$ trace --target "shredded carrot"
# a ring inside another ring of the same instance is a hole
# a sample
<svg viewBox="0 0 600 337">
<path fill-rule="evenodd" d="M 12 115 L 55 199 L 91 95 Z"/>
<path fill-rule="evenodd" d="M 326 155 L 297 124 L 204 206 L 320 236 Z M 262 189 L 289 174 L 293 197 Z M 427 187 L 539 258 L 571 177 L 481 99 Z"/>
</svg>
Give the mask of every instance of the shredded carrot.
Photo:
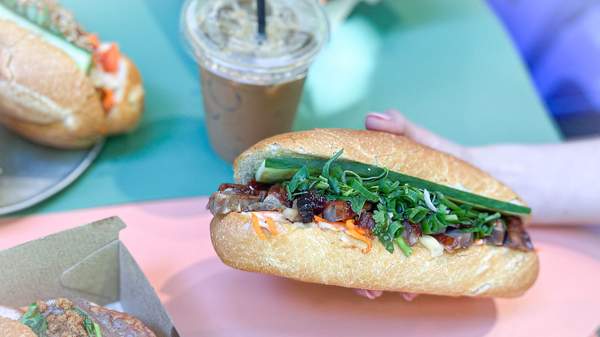
<svg viewBox="0 0 600 337">
<path fill-rule="evenodd" d="M 366 235 L 367 233 L 367 232 L 364 228 L 358 227 L 355 224 L 355 220 L 353 219 L 348 219 L 350 220 L 346 220 L 345 224 L 347 229 L 356 231 L 357 232 L 362 235 Z"/>
<path fill-rule="evenodd" d="M 116 43 L 112 43 L 106 51 L 100 52 L 98 56 L 98 60 L 104 70 L 108 72 L 113 73 L 117 72 L 119 68 L 119 61 L 121 57 L 119 49 Z"/>
<path fill-rule="evenodd" d="M 345 224 L 342 222 L 332 222 L 328 221 L 325 219 L 321 217 L 315 215 L 314 217 L 314 221 L 317 222 L 322 222 L 330 224 L 337 227 L 345 228 Z"/>
<path fill-rule="evenodd" d="M 345 223 L 339 222 L 330 222 L 326 220 L 321 217 L 315 215 L 313 219 L 317 222 L 323 222 L 337 226 L 340 226 L 346 229 L 346 234 L 354 238 L 367 244 L 367 248 L 363 249 L 363 253 L 367 253 L 371 250 L 372 246 L 372 240 L 364 234 L 367 232 L 362 228 L 356 227 L 354 219 L 348 219 Z"/>
<path fill-rule="evenodd" d="M 98 36 L 95 34 L 88 34 L 87 37 L 88 42 L 91 44 L 93 49 L 96 50 L 100 46 L 100 42 Z"/>
<path fill-rule="evenodd" d="M 259 223 L 259 220 L 257 216 L 253 213 L 252 212 L 251 219 L 251 224 L 253 228 L 253 229 L 261 240 L 265 240 L 267 238 L 266 237 Z"/>
<path fill-rule="evenodd" d="M 316 215 L 314 215 L 314 221 L 319 222 L 329 222 L 323 218 Z"/>
<path fill-rule="evenodd" d="M 355 230 L 362 235 L 363 235 L 367 236 L 368 232 L 366 229 L 358 227 L 356 227 Z"/>
<path fill-rule="evenodd" d="M 113 90 L 107 88 L 103 88 L 102 91 L 103 96 L 102 99 L 102 104 L 105 111 L 105 112 L 109 112 L 111 110 L 115 103 L 114 93 Z"/>
<path fill-rule="evenodd" d="M 353 219 L 348 219 L 347 221 L 346 219 L 345 225 L 348 229 L 352 230 L 355 229 L 355 223 Z"/>
<path fill-rule="evenodd" d="M 266 217 L 266 220 L 265 220 L 272 235 L 277 235 L 278 233 L 277 227 L 276 227 L 275 223 L 272 218 L 268 217 Z"/>
<path fill-rule="evenodd" d="M 372 240 L 367 237 L 363 235 L 362 235 L 355 230 L 348 230 L 346 233 L 352 237 L 363 242 L 367 244 L 367 246 L 364 250 L 363 248 L 363 253 L 367 253 L 371 250 L 372 246 Z"/>
</svg>

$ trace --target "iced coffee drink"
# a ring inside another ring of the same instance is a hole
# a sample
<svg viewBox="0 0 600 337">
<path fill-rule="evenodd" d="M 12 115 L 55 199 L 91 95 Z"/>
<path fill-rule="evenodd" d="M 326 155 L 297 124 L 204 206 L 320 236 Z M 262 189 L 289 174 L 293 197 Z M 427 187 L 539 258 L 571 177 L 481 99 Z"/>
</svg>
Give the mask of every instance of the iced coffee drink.
<svg viewBox="0 0 600 337">
<path fill-rule="evenodd" d="M 245 0 L 190 0 L 184 6 L 182 17 L 183 31 L 199 64 L 206 124 L 212 145 L 222 158 L 231 161 L 244 150 L 263 138 L 291 130 L 308 68 L 328 37 L 328 29 L 326 17 L 316 1 L 308 0 L 266 0 L 266 35 L 258 35 L 256 2 Z"/>
</svg>

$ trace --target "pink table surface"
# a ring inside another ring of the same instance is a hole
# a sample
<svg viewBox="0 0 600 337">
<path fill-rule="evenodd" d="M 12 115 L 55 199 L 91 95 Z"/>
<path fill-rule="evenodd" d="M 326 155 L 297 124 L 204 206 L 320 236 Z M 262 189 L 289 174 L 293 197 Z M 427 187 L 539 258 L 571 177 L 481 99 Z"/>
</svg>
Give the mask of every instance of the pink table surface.
<svg viewBox="0 0 600 337">
<path fill-rule="evenodd" d="M 154 286 L 183 337 L 204 336 L 529 336 L 589 336 L 600 324 L 600 230 L 592 228 L 537 228 L 530 230 L 542 261 L 538 283 L 524 296 L 517 299 L 477 299 L 422 296 L 409 303 L 392 293 L 374 301 L 355 296 L 348 289 L 308 284 L 234 270 L 222 264 L 213 251 L 209 237 L 210 214 L 204 209 L 206 198 L 192 198 L 83 210 L 39 216 L 0 220 L 0 250 L 43 236 L 113 215 L 120 216 L 128 225 L 120 237 L 130 250 Z"/>
</svg>

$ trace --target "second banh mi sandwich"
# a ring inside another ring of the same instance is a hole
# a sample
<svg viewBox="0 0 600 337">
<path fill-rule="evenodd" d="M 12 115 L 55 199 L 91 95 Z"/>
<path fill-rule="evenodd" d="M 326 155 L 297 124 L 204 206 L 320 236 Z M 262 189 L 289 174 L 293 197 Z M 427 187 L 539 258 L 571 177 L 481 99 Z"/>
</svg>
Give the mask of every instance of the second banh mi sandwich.
<svg viewBox="0 0 600 337">
<path fill-rule="evenodd" d="M 139 72 L 133 63 L 120 52 L 117 43 L 101 42 L 96 35 L 86 32 L 78 23 L 71 13 L 52 0 L 0 0 L 0 122 L 17 133 L 35 142 L 59 148 L 84 148 L 92 145 L 105 136 L 129 131 L 138 124 L 143 108 L 144 93 Z"/>
<path fill-rule="evenodd" d="M 39 300 L 25 308 L 15 309 L 0 306 L 0 337 L 157 337 L 154 333 L 139 319 L 128 314 L 106 308 L 82 299 L 57 298 L 48 300 Z"/>
<path fill-rule="evenodd" d="M 262 141 L 240 155 L 234 163 L 235 184 L 222 184 L 210 198 L 208 207 L 214 216 L 210 229 L 213 246 L 224 263 L 238 269 L 281 276 L 302 281 L 360 289 L 455 296 L 492 297 L 513 297 L 521 295 L 532 286 L 538 275 L 538 258 L 524 226 L 531 211 L 513 191 L 489 175 L 459 159 L 416 143 L 404 137 L 381 132 L 338 129 L 318 129 L 279 135 Z"/>
</svg>

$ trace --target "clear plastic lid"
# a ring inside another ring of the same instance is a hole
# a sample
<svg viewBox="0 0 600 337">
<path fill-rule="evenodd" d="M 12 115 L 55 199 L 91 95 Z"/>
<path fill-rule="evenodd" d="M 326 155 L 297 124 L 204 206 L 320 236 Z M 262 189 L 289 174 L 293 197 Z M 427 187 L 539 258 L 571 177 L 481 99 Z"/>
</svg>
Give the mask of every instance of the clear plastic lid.
<svg viewBox="0 0 600 337">
<path fill-rule="evenodd" d="M 251 84 L 274 84 L 290 81 L 304 76 L 310 64 L 329 37 L 329 27 L 326 14 L 316 0 L 266 0 L 266 39 L 261 39 L 258 34 L 256 0 L 187 0 L 182 9 L 181 27 L 189 48 L 199 64 L 208 70 L 230 79 Z"/>
</svg>

